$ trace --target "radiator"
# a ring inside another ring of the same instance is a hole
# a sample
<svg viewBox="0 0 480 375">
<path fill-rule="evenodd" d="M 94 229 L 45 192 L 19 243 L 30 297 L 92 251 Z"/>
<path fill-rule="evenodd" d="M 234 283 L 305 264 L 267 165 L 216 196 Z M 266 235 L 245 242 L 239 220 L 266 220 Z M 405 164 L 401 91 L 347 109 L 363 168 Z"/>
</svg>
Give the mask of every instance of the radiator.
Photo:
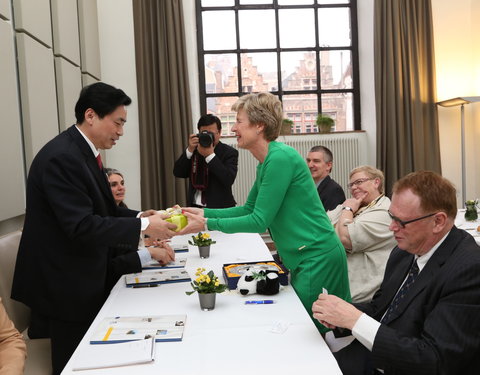
<svg viewBox="0 0 480 375">
<path fill-rule="evenodd" d="M 349 195 L 346 187 L 349 181 L 349 174 L 352 169 L 360 165 L 364 165 L 366 161 L 366 133 L 362 132 L 349 132 L 347 133 L 341 133 L 306 135 L 280 136 L 277 141 L 283 142 L 297 150 L 301 156 L 305 159 L 309 151 L 313 146 L 320 145 L 327 147 L 332 151 L 334 159 L 331 177 L 342 186 L 348 198 Z M 243 205 L 247 199 L 248 193 L 255 179 L 256 168 L 258 162 L 249 151 L 239 149 L 238 173 L 233 188 L 233 194 L 238 205 Z M 237 148 L 236 142 L 236 138 L 222 138 L 222 142 Z"/>
</svg>

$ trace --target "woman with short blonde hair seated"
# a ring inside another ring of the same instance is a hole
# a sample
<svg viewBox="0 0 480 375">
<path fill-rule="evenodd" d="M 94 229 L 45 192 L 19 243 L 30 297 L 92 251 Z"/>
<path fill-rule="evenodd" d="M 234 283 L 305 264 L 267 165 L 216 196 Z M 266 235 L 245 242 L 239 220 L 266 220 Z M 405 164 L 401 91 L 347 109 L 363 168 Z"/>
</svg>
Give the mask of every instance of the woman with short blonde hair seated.
<svg viewBox="0 0 480 375">
<path fill-rule="evenodd" d="M 351 294 L 353 302 L 362 302 L 369 301 L 382 282 L 386 263 L 391 251 L 396 244 L 393 234 L 389 229 L 391 221 L 388 212 L 391 203 L 389 198 L 384 195 L 384 177 L 383 172 L 370 166 L 361 166 L 351 170 L 348 186 L 352 196 L 343 203 L 327 213 L 346 251 Z"/>
</svg>

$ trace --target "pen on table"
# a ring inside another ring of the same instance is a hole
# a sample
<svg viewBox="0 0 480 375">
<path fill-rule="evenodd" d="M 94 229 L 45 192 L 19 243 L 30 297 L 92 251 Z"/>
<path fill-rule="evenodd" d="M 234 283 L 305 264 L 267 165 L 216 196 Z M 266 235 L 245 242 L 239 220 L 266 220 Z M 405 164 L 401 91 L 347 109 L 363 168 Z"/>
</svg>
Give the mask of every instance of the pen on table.
<svg viewBox="0 0 480 375">
<path fill-rule="evenodd" d="M 156 287 L 159 285 L 157 284 L 143 284 L 139 285 L 133 285 L 133 288 L 143 288 L 152 287 Z"/>
<path fill-rule="evenodd" d="M 273 304 L 276 302 L 273 300 L 247 300 L 249 301 L 245 301 L 246 306 L 247 305 L 252 304 Z"/>
</svg>

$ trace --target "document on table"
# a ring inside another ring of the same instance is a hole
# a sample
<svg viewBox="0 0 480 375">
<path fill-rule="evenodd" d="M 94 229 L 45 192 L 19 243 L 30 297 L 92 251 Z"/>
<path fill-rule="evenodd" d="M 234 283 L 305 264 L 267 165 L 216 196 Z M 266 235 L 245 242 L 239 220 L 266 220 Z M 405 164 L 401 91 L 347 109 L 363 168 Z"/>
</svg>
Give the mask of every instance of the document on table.
<svg viewBox="0 0 480 375">
<path fill-rule="evenodd" d="M 107 345 L 90 345 L 82 350 L 77 357 L 75 362 L 72 367 L 72 371 L 106 368 L 149 363 L 154 362 L 155 352 L 155 337 L 147 339 Z"/>
</svg>

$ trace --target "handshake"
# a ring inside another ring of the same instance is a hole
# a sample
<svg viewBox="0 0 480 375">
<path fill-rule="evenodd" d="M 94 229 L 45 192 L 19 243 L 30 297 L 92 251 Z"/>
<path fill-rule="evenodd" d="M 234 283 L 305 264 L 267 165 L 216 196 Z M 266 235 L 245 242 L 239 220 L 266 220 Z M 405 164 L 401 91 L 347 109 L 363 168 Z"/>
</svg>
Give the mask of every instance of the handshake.
<svg viewBox="0 0 480 375">
<path fill-rule="evenodd" d="M 183 229 L 188 224 L 188 220 L 182 213 L 182 207 L 176 205 L 165 210 L 147 210 L 142 213 L 141 217 L 146 217 L 149 221 L 149 225 L 143 232 L 147 235 L 153 238 L 157 238 L 162 240 L 170 238 L 174 236 L 176 231 L 177 232 Z"/>
</svg>

